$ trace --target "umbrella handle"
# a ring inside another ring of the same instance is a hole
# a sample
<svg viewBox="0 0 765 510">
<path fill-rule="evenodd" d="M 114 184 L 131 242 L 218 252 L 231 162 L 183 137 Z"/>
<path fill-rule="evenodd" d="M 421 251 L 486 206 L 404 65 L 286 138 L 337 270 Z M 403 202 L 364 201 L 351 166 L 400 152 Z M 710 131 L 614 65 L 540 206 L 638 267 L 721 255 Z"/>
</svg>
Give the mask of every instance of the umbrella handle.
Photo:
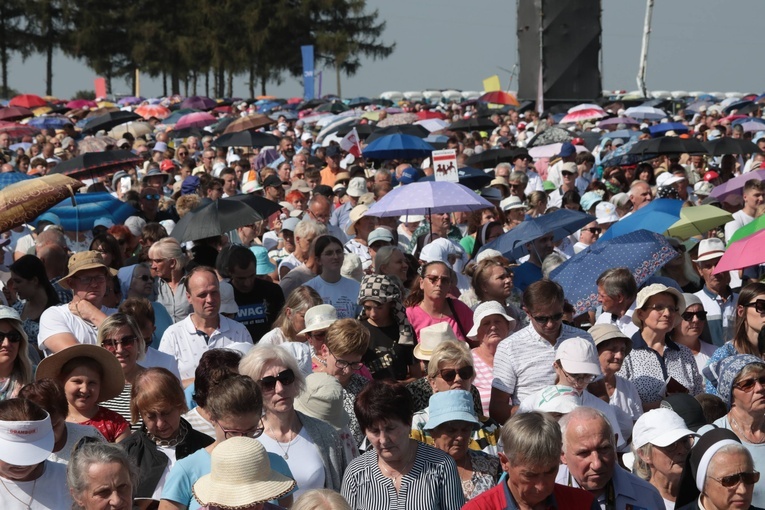
<svg viewBox="0 0 765 510">
<path fill-rule="evenodd" d="M 72 203 L 73 207 L 76 207 L 77 205 L 75 197 L 75 192 L 71 185 L 67 185 L 67 187 L 71 196 Z"/>
</svg>

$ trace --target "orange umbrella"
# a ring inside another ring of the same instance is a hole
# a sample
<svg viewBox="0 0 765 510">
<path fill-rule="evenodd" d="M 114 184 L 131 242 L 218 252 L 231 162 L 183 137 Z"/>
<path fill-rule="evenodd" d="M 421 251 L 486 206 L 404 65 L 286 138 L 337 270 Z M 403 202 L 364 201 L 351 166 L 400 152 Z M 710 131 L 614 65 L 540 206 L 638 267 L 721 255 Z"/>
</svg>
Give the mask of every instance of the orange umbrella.
<svg viewBox="0 0 765 510">
<path fill-rule="evenodd" d="M 30 221 L 67 198 L 74 197 L 75 190 L 85 185 L 80 181 L 61 174 L 53 174 L 37 178 L 29 179 L 8 186 L 0 191 L 0 232 L 4 232 Z"/>
<path fill-rule="evenodd" d="M 135 113 L 142 116 L 146 121 L 152 117 L 159 119 L 163 119 L 170 115 L 170 110 L 162 105 L 157 105 L 145 104 L 136 108 Z"/>
<path fill-rule="evenodd" d="M 275 121 L 267 116 L 260 114 L 255 114 L 237 119 L 229 124 L 224 131 L 224 133 L 232 133 L 255 129 L 267 126 L 275 122 Z"/>
<path fill-rule="evenodd" d="M 518 107 L 520 105 L 516 97 L 512 94 L 502 91 L 491 91 L 493 92 L 488 92 L 479 97 L 477 101 L 497 104 L 510 105 Z"/>
<path fill-rule="evenodd" d="M 21 106 L 27 108 L 34 108 L 44 106 L 48 104 L 42 97 L 36 95 L 30 94 L 23 94 L 13 97 L 9 102 L 9 106 Z"/>
</svg>

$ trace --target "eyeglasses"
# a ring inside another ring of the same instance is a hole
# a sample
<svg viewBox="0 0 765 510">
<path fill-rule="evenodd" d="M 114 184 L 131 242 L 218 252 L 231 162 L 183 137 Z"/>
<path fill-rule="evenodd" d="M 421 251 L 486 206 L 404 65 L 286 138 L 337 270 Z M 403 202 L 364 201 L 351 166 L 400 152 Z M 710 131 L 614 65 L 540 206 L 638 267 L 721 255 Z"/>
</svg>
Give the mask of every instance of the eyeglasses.
<svg viewBox="0 0 765 510">
<path fill-rule="evenodd" d="M 360 361 L 358 362 L 351 362 L 339 358 L 330 351 L 329 352 L 335 360 L 335 367 L 342 369 L 351 368 L 351 370 L 356 371 L 360 370 L 364 365 L 364 363 Z"/>
<path fill-rule="evenodd" d="M 102 284 L 106 282 L 106 278 L 104 275 L 85 277 L 80 277 L 76 276 L 71 278 L 77 281 L 83 285 L 88 286 L 92 284 Z"/>
<path fill-rule="evenodd" d="M 685 322 L 691 322 L 695 316 L 699 321 L 705 321 L 707 317 L 707 312 L 705 311 L 689 312 L 687 311 L 680 315 Z"/>
<path fill-rule="evenodd" d="M 596 376 L 592 374 L 572 374 L 565 371 L 562 367 L 562 365 L 560 365 L 561 370 L 567 378 L 579 384 L 588 384 L 592 382 L 596 379 Z"/>
<path fill-rule="evenodd" d="M 156 194 L 153 194 L 149 195 L 145 195 L 141 197 L 143 199 L 152 201 L 161 199 L 160 198 L 160 195 Z"/>
<path fill-rule="evenodd" d="M 128 348 L 133 346 L 137 340 L 137 337 L 133 335 L 134 336 L 127 336 L 120 339 L 106 339 L 102 341 L 101 346 L 106 349 L 111 351 L 116 349 L 120 344 L 124 348 Z"/>
<path fill-rule="evenodd" d="M 742 306 L 747 307 L 754 307 L 757 313 L 764 314 L 765 314 L 765 300 L 761 299 L 758 299 L 755 301 Z"/>
<path fill-rule="evenodd" d="M 4 333 L 0 332 L 0 341 L 1 343 L 4 339 L 8 339 L 9 343 L 15 344 L 21 342 L 23 337 L 19 332 L 15 331 L 10 331 Z"/>
<path fill-rule="evenodd" d="M 743 472 L 718 478 L 707 476 L 716 481 L 726 488 L 732 488 L 742 483 L 746 485 L 754 485 L 760 480 L 760 473 L 756 471 L 751 472 Z"/>
<path fill-rule="evenodd" d="M 152 280 L 151 276 L 147 275 L 134 275 L 134 278 L 138 279 L 144 282 L 147 282 Z"/>
<path fill-rule="evenodd" d="M 545 325 L 551 322 L 558 322 L 562 320 L 564 314 L 562 312 L 560 313 L 548 316 L 531 316 L 535 321 L 540 324 Z"/>
<path fill-rule="evenodd" d="M 677 313 L 680 310 L 674 306 L 669 306 L 661 304 L 655 304 L 646 307 L 646 309 L 656 311 L 660 313 L 667 311 L 671 314 Z"/>
<path fill-rule="evenodd" d="M 261 379 L 259 381 L 262 391 L 267 392 L 275 391 L 277 381 L 283 386 L 288 386 L 295 382 L 295 374 L 291 369 L 287 369 L 274 376 L 268 376 Z"/>
<path fill-rule="evenodd" d="M 325 330 L 321 330 L 323 331 L 315 331 L 305 332 L 306 336 L 309 336 L 323 341 L 324 338 L 326 338 L 327 331 Z"/>
<path fill-rule="evenodd" d="M 446 382 L 450 384 L 454 382 L 458 374 L 460 379 L 464 381 L 472 379 L 474 375 L 474 367 L 469 365 L 456 369 L 445 369 L 439 370 L 439 376 Z"/>
<path fill-rule="evenodd" d="M 435 285 L 440 282 L 441 285 L 447 286 L 451 284 L 451 278 L 448 276 L 444 276 L 428 275 L 424 277 L 431 282 L 431 284 Z"/>
<path fill-rule="evenodd" d="M 231 437 L 240 437 L 257 438 L 261 436 L 264 431 L 264 427 L 261 422 L 255 427 L 245 431 L 234 429 L 227 429 L 223 427 L 218 421 L 214 422 L 220 427 L 224 434 L 224 439 L 228 439 Z"/>
<path fill-rule="evenodd" d="M 762 375 L 758 378 L 751 378 L 743 380 L 733 385 L 740 390 L 748 393 L 753 391 L 757 383 L 759 383 L 761 387 L 765 387 L 765 375 Z"/>
<path fill-rule="evenodd" d="M 594 227 L 590 228 L 583 228 L 580 230 L 585 231 L 589 231 L 590 233 L 598 235 L 602 233 L 602 228 Z"/>
</svg>

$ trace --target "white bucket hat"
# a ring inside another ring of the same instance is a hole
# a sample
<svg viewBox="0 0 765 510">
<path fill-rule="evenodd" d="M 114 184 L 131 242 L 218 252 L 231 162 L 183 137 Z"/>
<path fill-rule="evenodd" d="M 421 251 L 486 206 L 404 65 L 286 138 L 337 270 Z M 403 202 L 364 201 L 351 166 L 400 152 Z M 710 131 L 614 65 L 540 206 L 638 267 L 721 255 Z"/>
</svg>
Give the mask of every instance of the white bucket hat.
<svg viewBox="0 0 765 510">
<path fill-rule="evenodd" d="M 513 330 L 516 322 L 515 319 L 507 315 L 503 306 L 496 301 L 486 301 L 477 306 L 474 312 L 473 321 L 473 325 L 467 335 L 468 338 L 475 341 L 477 338 L 479 328 L 483 319 L 493 315 L 499 315 L 509 322 L 510 330 Z"/>
<path fill-rule="evenodd" d="M 324 304 L 312 307 L 305 313 L 305 323 L 306 327 L 297 334 L 303 334 L 310 332 L 326 329 L 333 323 L 338 320 L 337 311 L 332 305 Z"/>
</svg>

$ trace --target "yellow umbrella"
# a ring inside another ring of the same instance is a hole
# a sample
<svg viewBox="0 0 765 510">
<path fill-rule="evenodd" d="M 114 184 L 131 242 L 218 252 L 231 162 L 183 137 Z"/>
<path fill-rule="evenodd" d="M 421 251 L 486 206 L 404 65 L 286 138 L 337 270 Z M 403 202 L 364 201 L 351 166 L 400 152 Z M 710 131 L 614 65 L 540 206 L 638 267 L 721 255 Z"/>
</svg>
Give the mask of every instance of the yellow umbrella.
<svg viewBox="0 0 765 510">
<path fill-rule="evenodd" d="M 380 116 L 380 112 L 374 111 L 368 111 L 370 112 L 366 112 L 360 117 L 374 121 L 379 121 Z"/>
<path fill-rule="evenodd" d="M 691 207 L 683 207 L 680 211 L 680 219 L 669 228 L 666 233 L 670 236 L 685 240 L 695 236 L 706 236 L 709 231 L 725 224 L 733 219 L 731 214 L 717 207 L 710 205 L 702 205 Z"/>
<path fill-rule="evenodd" d="M 118 105 L 110 101 L 98 101 L 97 104 L 99 108 L 107 108 L 118 107 Z"/>
<path fill-rule="evenodd" d="M 84 186 L 83 182 L 61 174 L 52 174 L 41 177 L 25 180 L 8 186 L 0 191 L 0 232 L 4 232 L 30 221 L 67 198 L 74 197 L 75 190 Z"/>
<path fill-rule="evenodd" d="M 44 106 L 33 109 L 33 112 L 35 116 L 41 116 L 46 114 L 52 111 L 54 109 L 50 106 Z"/>
<path fill-rule="evenodd" d="M 134 121 L 122 124 L 115 127 L 107 134 L 115 139 L 121 139 L 126 132 L 130 132 L 135 137 L 142 136 L 152 133 L 153 129 L 150 124 L 140 121 Z"/>
</svg>

